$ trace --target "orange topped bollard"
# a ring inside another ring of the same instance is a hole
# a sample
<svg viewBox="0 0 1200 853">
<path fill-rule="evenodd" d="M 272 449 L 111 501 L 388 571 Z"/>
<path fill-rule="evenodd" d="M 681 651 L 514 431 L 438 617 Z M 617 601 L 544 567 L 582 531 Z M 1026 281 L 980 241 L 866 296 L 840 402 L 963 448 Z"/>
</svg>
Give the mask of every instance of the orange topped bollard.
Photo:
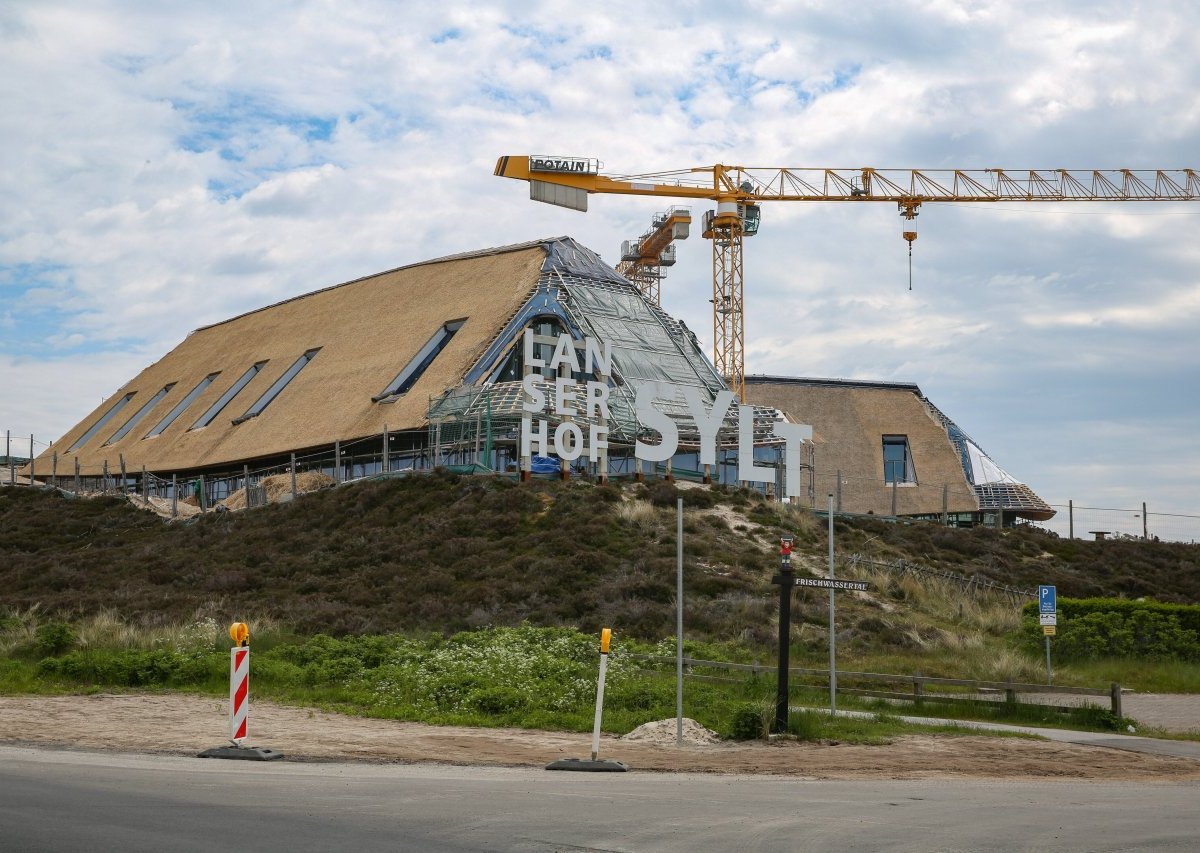
<svg viewBox="0 0 1200 853">
<path fill-rule="evenodd" d="M 245 622 L 234 622 L 229 629 L 229 636 L 235 645 L 230 651 L 230 691 L 229 706 L 231 747 L 218 747 L 201 752 L 198 757 L 231 758 L 257 760 L 281 758 L 282 754 L 270 749 L 242 746 L 247 736 L 249 696 L 249 667 L 250 655 L 249 642 L 250 632 Z"/>
<path fill-rule="evenodd" d="M 547 770 L 614 771 L 623 772 L 629 769 L 623 762 L 598 758 L 606 671 L 612 635 L 611 628 L 602 628 L 600 640 L 600 663 L 597 688 L 591 755 L 590 760 L 572 759 L 559 759 L 546 766 Z"/>
<path fill-rule="evenodd" d="M 229 629 L 229 634 L 236 647 L 248 647 L 249 641 L 249 630 L 247 625 L 242 622 L 234 622 Z"/>
</svg>

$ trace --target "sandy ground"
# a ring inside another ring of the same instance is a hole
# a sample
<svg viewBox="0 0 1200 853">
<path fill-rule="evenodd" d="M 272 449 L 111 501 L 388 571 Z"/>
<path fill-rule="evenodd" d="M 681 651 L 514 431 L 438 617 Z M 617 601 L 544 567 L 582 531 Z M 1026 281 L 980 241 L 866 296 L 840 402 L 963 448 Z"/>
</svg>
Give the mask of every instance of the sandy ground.
<svg viewBox="0 0 1200 853">
<path fill-rule="evenodd" d="M 886 746 L 863 746 L 833 743 L 766 742 L 673 744 L 673 722 L 669 745 L 655 739 L 627 740 L 604 736 L 599 755 L 623 761 L 638 770 L 778 774 L 818 779 L 900 779 L 943 778 L 1137 780 L 1200 780 L 1200 762 L 1115 750 L 1014 738 L 905 736 Z M 588 758 L 591 735 L 511 729 L 444 727 L 345 716 L 257 701 L 251 706 L 249 745 L 271 747 L 293 760 L 358 760 L 374 762 L 432 762 L 466 765 L 540 766 L 559 758 Z M 226 744 L 226 701 L 180 694 L 100 694 L 88 696 L 0 697 L 0 743 L 155 753 L 194 754 L 206 748 Z"/>
</svg>

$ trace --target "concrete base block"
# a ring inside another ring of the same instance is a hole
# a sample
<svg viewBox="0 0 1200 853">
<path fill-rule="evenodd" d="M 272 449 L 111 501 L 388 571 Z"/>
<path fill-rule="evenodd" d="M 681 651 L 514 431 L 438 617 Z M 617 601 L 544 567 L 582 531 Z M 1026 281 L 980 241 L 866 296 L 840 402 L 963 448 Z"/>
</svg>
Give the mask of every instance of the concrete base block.
<svg viewBox="0 0 1200 853">
<path fill-rule="evenodd" d="M 222 746 L 207 749 L 197 755 L 201 758 L 213 758 L 243 760 L 266 761 L 280 759 L 284 757 L 282 753 L 268 748 L 254 747 Z"/>
<path fill-rule="evenodd" d="M 630 769 L 627 765 L 619 761 L 604 759 L 582 759 L 568 758 L 555 761 L 546 766 L 546 770 L 558 770 L 592 772 L 625 772 Z"/>
</svg>

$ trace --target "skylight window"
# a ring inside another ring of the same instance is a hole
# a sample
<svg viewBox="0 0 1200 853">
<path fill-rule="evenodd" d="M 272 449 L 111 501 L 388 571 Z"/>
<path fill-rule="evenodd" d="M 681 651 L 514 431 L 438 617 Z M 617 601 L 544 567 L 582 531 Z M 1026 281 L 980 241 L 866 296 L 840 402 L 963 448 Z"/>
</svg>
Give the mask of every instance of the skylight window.
<svg viewBox="0 0 1200 853">
<path fill-rule="evenodd" d="M 373 403 L 405 394 L 411 389 L 456 333 L 465 324 L 466 318 L 444 323 L 389 385 L 379 394 L 372 398 Z"/>
<path fill-rule="evenodd" d="M 69 447 L 67 452 L 74 452 L 85 444 L 125 407 L 135 394 L 137 392 L 132 392 L 125 395 L 111 408 L 82 436 L 78 439 Z"/>
<path fill-rule="evenodd" d="M 159 435 L 177 419 L 195 400 L 199 395 L 211 385 L 221 373 L 217 372 L 208 375 L 161 420 L 144 438 L 150 438 Z"/>
<path fill-rule="evenodd" d="M 243 374 L 204 414 L 190 429 L 197 429 L 205 427 L 210 424 L 225 407 L 257 374 L 268 361 L 257 362 Z"/>
<path fill-rule="evenodd" d="M 176 383 L 169 383 L 152 397 L 115 433 L 105 442 L 104 447 L 113 444 L 124 438 L 151 409 L 169 393 Z"/>
<path fill-rule="evenodd" d="M 231 422 L 235 425 L 258 416 L 293 379 L 315 356 L 321 348 L 315 348 L 307 351 L 278 379 L 259 398 L 243 415 Z"/>
</svg>

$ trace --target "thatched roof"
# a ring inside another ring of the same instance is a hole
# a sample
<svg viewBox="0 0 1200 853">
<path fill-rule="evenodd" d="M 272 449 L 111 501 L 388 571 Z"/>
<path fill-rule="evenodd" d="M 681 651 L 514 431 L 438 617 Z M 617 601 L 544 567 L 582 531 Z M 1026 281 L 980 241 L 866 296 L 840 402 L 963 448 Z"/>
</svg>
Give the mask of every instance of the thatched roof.
<svg viewBox="0 0 1200 853">
<path fill-rule="evenodd" d="M 549 245 L 557 241 L 537 241 L 423 262 L 325 288 L 201 328 L 125 385 L 56 442 L 60 475 L 69 472 L 76 456 L 85 470 L 95 474 L 106 459 L 115 471 L 120 454 L 131 472 L 145 465 L 154 472 L 189 470 L 275 455 L 381 433 L 386 423 L 391 430 L 423 426 L 430 398 L 455 385 L 535 288 Z M 464 324 L 409 392 L 391 402 L 372 402 L 445 322 L 466 319 Z M 307 350 L 320 350 L 261 415 L 237 424 L 233 423 Z M 208 427 L 192 430 L 192 425 L 252 364 L 268 362 Z M 160 436 L 144 437 L 205 376 L 220 371 L 220 375 Z M 120 399 L 131 392 L 135 395 L 121 414 L 73 453 L 64 452 Z M 105 446 L 119 426 L 170 382 L 176 384 L 122 439 Z M 38 468 L 48 470 L 49 450 L 38 459 Z"/>
<path fill-rule="evenodd" d="M 815 454 L 815 491 L 819 497 L 837 490 L 837 477 L 840 470 L 843 507 L 851 511 L 886 515 L 891 513 L 893 488 L 885 481 L 882 444 L 884 436 L 906 436 L 917 483 L 898 485 L 895 490 L 896 511 L 900 516 L 942 513 L 944 499 L 948 513 L 1000 508 L 1031 518 L 1050 518 L 1054 513 L 1032 490 L 1013 479 L 993 463 L 986 467 L 991 484 L 980 482 L 984 474 L 977 458 L 990 460 L 925 398 L 916 384 L 849 380 L 746 376 L 746 395 L 749 402 L 777 407 L 793 420 L 813 425 Z"/>
</svg>

